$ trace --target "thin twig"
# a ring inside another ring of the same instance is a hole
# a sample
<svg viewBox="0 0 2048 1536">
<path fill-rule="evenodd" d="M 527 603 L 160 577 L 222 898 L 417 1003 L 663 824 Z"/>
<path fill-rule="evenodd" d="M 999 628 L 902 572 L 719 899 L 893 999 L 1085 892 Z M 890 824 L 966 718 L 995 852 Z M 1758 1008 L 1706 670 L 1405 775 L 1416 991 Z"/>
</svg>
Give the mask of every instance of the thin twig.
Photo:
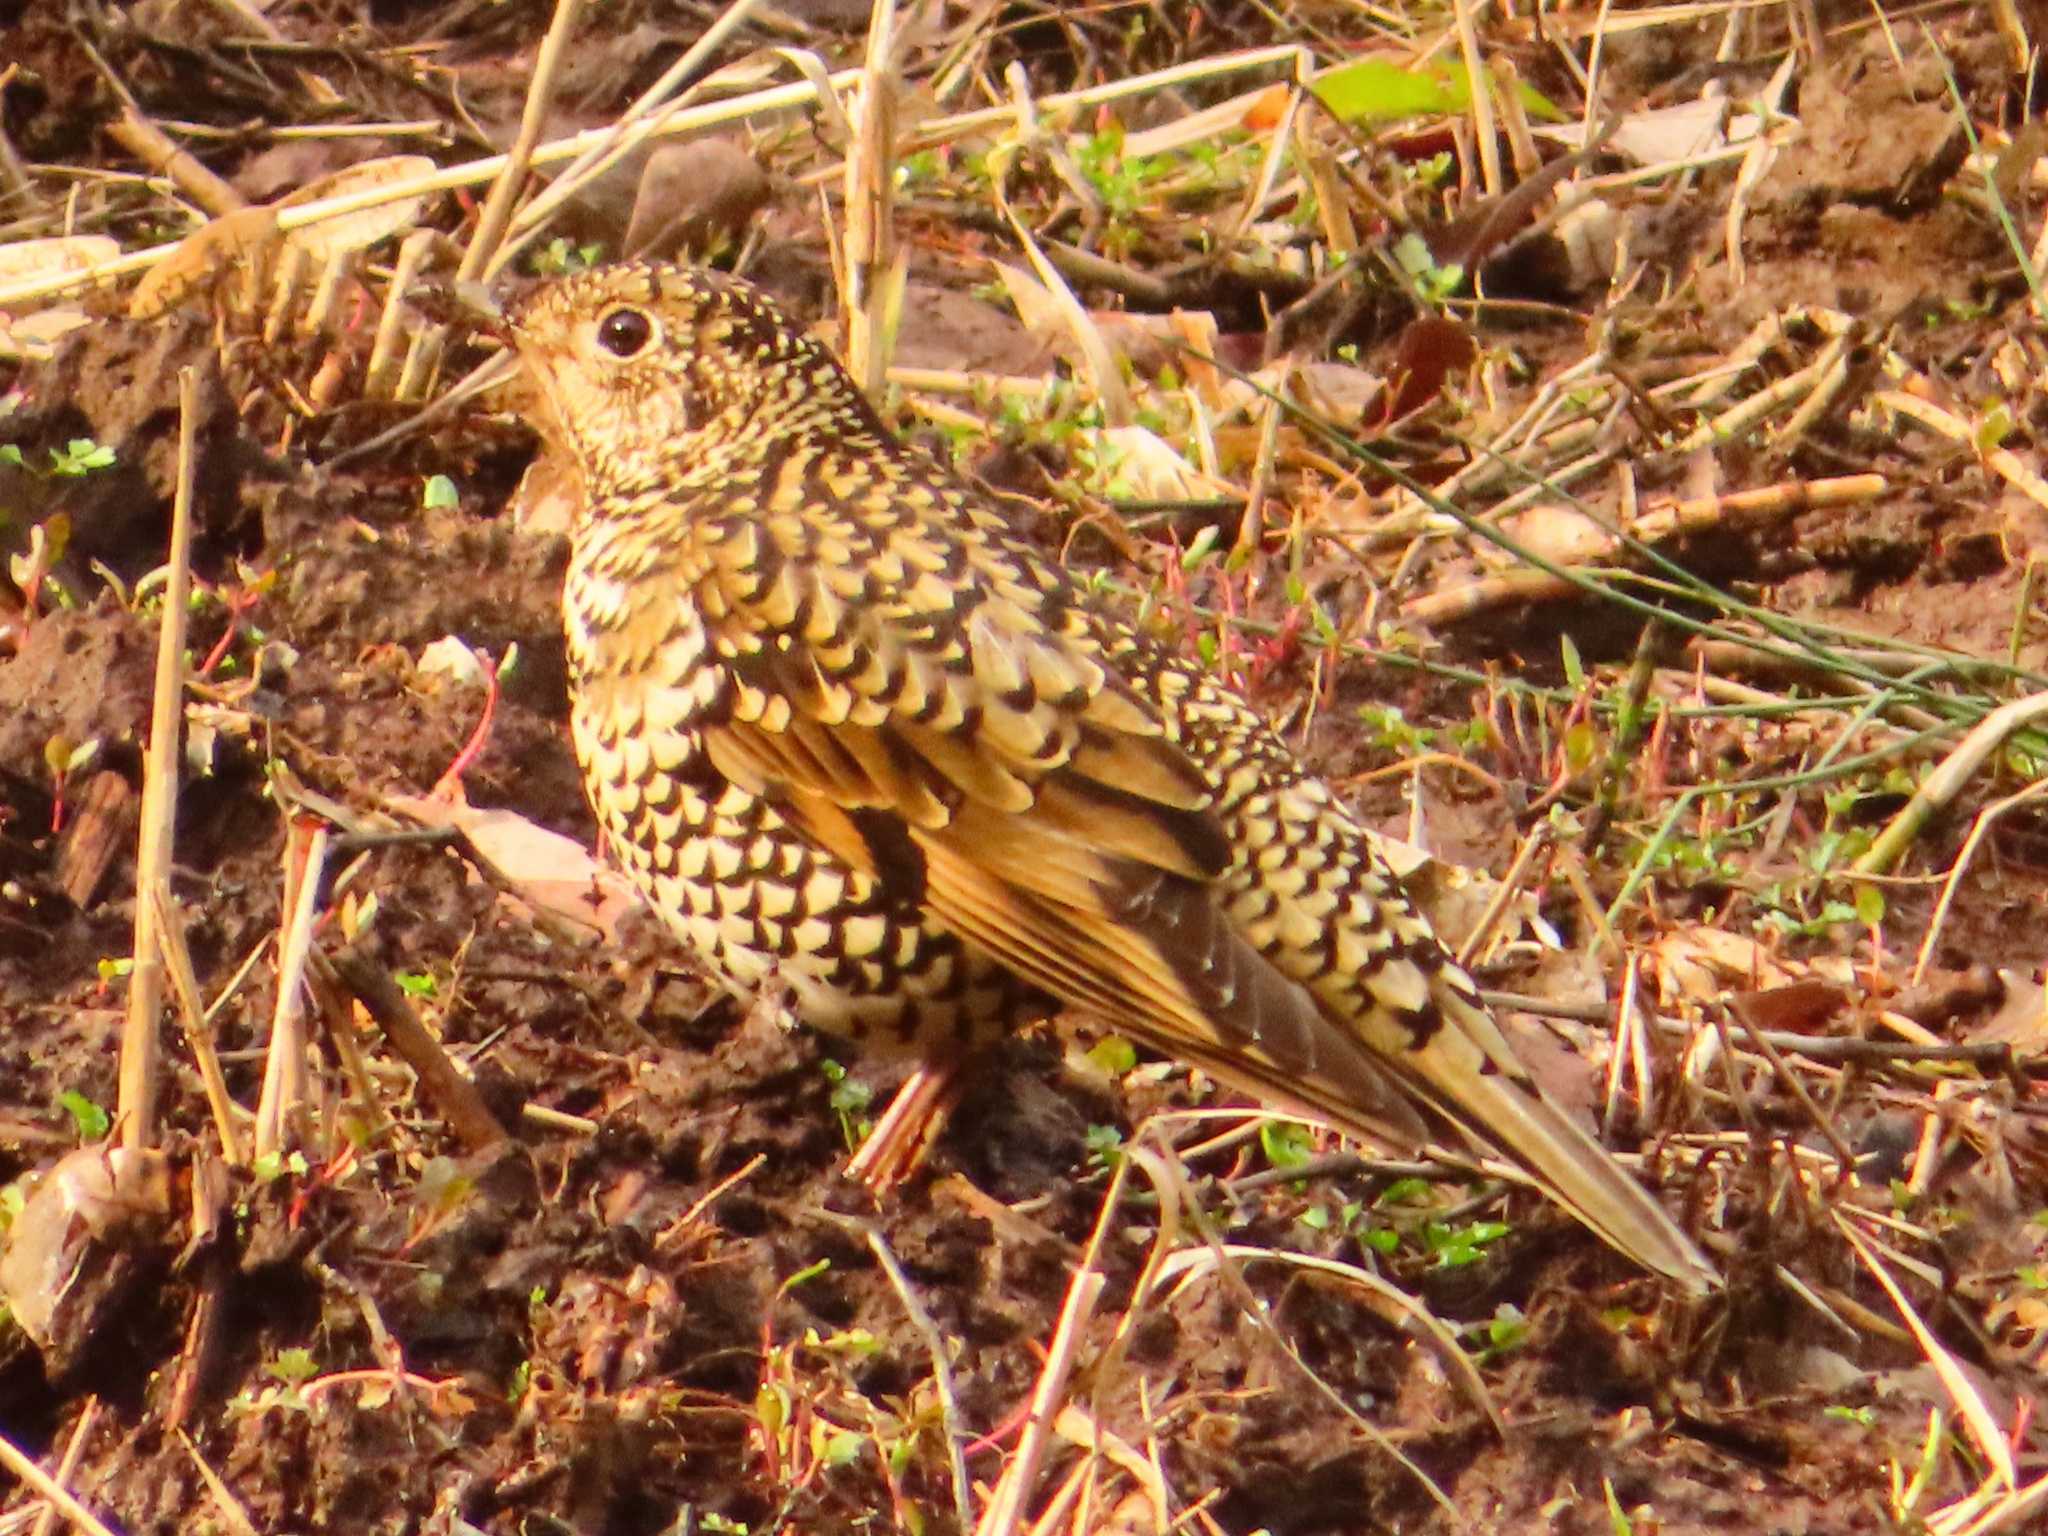
<svg viewBox="0 0 2048 1536">
<path fill-rule="evenodd" d="M 1079 1349 L 1081 1336 L 1108 1281 L 1099 1263 L 1107 1233 L 1118 1209 L 1131 1160 L 1119 1159 L 1102 1201 L 1091 1239 L 1074 1273 L 1036 1385 L 1018 1445 L 976 1527 L 976 1536 L 1014 1536 L 1022 1519 L 1024 1504 L 1035 1484 Z"/>
<path fill-rule="evenodd" d="M 581 12 L 582 0 L 557 0 L 552 20 L 539 51 L 515 140 L 496 176 L 474 233 L 457 272 L 457 281 L 470 282 L 481 278 L 499 247 L 512 217 L 513 206 L 528 173 L 552 95 L 553 86 L 567 43 Z"/>
<path fill-rule="evenodd" d="M 148 900 L 155 909 L 158 941 L 178 1008 L 179 1018 L 198 1068 L 226 1161 L 236 1167 L 246 1162 L 235 1117 L 236 1108 L 225 1083 L 181 921 L 173 905 L 167 882 L 159 881 L 148 887 Z"/>
<path fill-rule="evenodd" d="M 180 1429 L 177 1436 L 208 1489 L 216 1509 L 232 1536 L 259 1536 L 257 1529 L 239 1499 L 205 1459 L 196 1444 L 184 1430 Z"/>
<path fill-rule="evenodd" d="M 315 824 L 301 841 L 302 823 L 294 821 L 287 842 L 286 861 L 297 870 L 296 884 L 288 881 L 288 910 L 280 942 L 272 1026 L 254 1137 L 254 1155 L 259 1160 L 284 1149 L 291 1119 L 306 1096 L 307 1084 L 303 975 L 312 946 L 312 934 L 330 831 L 324 823 Z"/>
<path fill-rule="evenodd" d="M 457 1070 L 438 1041 L 421 1022 L 386 968 L 358 946 L 331 957 L 314 957 L 316 967 L 331 970 L 340 984 L 353 994 L 380 1027 L 396 1053 L 415 1072 L 424 1093 L 447 1118 L 461 1140 L 473 1150 L 482 1151 L 501 1146 L 511 1139 L 472 1082 Z"/>
<path fill-rule="evenodd" d="M 742 25 L 760 0 L 732 0 L 725 10 L 660 77 L 611 124 L 577 136 L 575 150 L 556 158 L 571 158 L 571 164 L 546 189 L 519 211 L 511 226 L 511 237 L 496 255 L 486 275 L 495 278 L 514 254 L 561 206 L 645 138 L 686 132 L 695 119 L 725 103 L 691 113 L 683 111 L 686 97 L 669 104 L 669 97 L 695 78 L 728 37 Z M 807 79 L 808 100 L 815 101 L 858 78 L 856 70 L 821 79 Z M 790 105 L 804 104 L 800 97 Z"/>
<path fill-rule="evenodd" d="M 1987 714 L 1916 789 L 1912 798 L 1851 868 L 1858 875 L 1881 874 L 1891 870 L 1924 825 L 1999 751 L 2011 736 L 2048 715 L 2048 691 L 2008 702 Z"/>
<path fill-rule="evenodd" d="M 0 1464 L 57 1509 L 79 1530 L 91 1536 L 117 1536 L 112 1530 L 78 1500 L 61 1484 L 9 1440 L 4 1434 L 0 1434 Z"/>
<path fill-rule="evenodd" d="M 163 995 L 164 967 L 157 940 L 157 910 L 146 894 L 169 878 L 178 783 L 178 754 L 182 716 L 198 411 L 194 370 L 181 369 L 178 380 L 180 423 L 167 578 L 162 605 L 149 744 L 146 752 L 137 854 L 137 888 L 145 897 L 136 904 L 131 978 L 120 1060 L 118 1111 L 122 1146 L 138 1151 L 153 1145 L 159 1068 L 157 1033 Z"/>
<path fill-rule="evenodd" d="M 70 1486 L 99 1414 L 100 1400 L 96 1394 L 86 1399 L 62 1453 L 54 1476 L 59 1485 Z M 53 1503 L 45 1502 L 29 1536 L 51 1536 L 59 1512 Z"/>
<path fill-rule="evenodd" d="M 1830 1118 L 1819 1106 L 1798 1076 L 1792 1072 L 1784 1057 L 1765 1037 L 1742 998 L 1730 999 L 1730 1010 L 1766 1059 L 1777 1078 L 1801 1105 L 1836 1154 L 1839 1178 L 1847 1179 L 1856 1167 L 1857 1156 Z"/>
<path fill-rule="evenodd" d="M 862 1223 L 863 1233 L 915 1326 L 927 1345 L 932 1363 L 934 1386 L 939 1398 L 959 1529 L 964 1532 L 972 1528 L 973 1516 L 970 1488 L 963 1450 L 963 1422 L 944 1339 L 879 1230 Z"/>
</svg>

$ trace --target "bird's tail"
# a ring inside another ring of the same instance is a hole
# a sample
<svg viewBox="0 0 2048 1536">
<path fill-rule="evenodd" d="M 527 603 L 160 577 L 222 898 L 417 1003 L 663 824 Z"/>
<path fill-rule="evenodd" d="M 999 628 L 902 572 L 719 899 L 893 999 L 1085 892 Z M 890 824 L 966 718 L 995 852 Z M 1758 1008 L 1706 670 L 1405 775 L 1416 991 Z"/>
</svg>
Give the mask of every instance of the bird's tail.
<svg viewBox="0 0 2048 1536">
<path fill-rule="evenodd" d="M 1542 1189 L 1615 1249 L 1698 1296 L 1720 1286 L 1721 1276 L 1648 1192 L 1576 1121 L 1547 1098 L 1509 1054 L 1506 1041 L 1484 1009 L 1459 986 L 1462 976 L 1445 972 L 1436 978 L 1436 999 L 1445 1013 L 1444 1027 L 1402 1062 L 1420 1096 L 1470 1138 L 1521 1166 Z"/>
</svg>

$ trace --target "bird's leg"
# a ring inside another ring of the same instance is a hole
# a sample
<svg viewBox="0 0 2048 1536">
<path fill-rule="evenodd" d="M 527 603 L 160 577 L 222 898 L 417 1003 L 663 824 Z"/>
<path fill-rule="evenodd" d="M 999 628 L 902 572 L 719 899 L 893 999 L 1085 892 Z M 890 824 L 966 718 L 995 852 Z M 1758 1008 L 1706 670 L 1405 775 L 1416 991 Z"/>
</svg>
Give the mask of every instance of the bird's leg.
<svg viewBox="0 0 2048 1536">
<path fill-rule="evenodd" d="M 922 1163 L 958 1099 L 964 1078 L 958 1058 L 921 1062 L 906 1079 L 845 1168 L 846 1175 L 879 1194 L 902 1183 Z"/>
</svg>

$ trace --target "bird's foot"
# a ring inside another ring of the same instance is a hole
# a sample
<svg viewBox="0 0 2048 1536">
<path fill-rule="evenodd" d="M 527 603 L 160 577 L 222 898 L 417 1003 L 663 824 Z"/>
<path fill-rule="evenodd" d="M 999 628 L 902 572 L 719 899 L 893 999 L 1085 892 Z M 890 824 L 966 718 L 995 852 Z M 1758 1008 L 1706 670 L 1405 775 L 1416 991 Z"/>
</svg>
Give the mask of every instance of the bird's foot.
<svg viewBox="0 0 2048 1536">
<path fill-rule="evenodd" d="M 933 1062 L 919 1065 L 907 1078 L 844 1170 L 848 1177 L 862 1183 L 878 1196 L 902 1183 L 922 1164 L 958 1098 L 963 1079 L 956 1062 Z"/>
</svg>

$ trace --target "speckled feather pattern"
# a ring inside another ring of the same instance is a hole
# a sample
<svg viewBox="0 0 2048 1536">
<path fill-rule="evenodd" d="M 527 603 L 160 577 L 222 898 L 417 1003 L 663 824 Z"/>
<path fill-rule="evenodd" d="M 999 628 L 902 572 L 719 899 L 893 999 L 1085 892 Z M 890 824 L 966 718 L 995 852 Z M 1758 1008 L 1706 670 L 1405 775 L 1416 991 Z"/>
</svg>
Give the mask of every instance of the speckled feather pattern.
<svg viewBox="0 0 2048 1536">
<path fill-rule="evenodd" d="M 889 436 L 835 359 L 746 284 L 676 267 L 632 264 L 544 285 L 513 311 L 512 330 L 541 395 L 551 449 L 572 459 L 584 488 L 565 591 L 574 741 L 608 846 L 680 939 L 739 993 L 774 987 L 804 1024 L 938 1057 L 962 1053 L 1064 1004 L 1275 1103 L 1308 1108 L 1353 1134 L 1410 1147 L 1439 1125 L 1508 1156 L 1616 1247 L 1697 1290 L 1712 1272 L 1655 1203 L 1529 1081 L 1509 1046 L 1349 813 L 1237 694 L 1079 591 L 980 496 Z"/>
</svg>

